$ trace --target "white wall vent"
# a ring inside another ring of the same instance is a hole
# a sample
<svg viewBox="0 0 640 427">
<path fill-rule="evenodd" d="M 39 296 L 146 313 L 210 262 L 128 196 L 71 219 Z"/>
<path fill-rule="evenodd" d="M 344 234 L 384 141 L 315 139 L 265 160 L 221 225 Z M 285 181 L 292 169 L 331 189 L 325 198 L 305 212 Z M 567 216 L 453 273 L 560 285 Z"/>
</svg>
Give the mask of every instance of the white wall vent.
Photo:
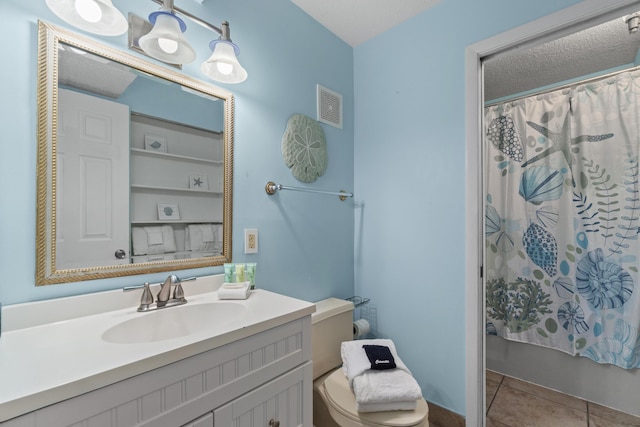
<svg viewBox="0 0 640 427">
<path fill-rule="evenodd" d="M 342 95 L 318 84 L 317 87 L 317 121 L 342 129 L 343 125 L 343 118 Z"/>
</svg>

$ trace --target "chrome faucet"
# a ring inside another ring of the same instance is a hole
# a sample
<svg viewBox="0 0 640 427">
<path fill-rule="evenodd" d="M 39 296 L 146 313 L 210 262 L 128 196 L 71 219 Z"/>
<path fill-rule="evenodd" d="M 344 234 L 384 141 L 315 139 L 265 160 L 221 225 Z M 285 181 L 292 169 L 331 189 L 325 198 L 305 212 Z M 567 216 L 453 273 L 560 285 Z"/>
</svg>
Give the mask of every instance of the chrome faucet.
<svg viewBox="0 0 640 427">
<path fill-rule="evenodd" d="M 177 275 L 173 274 L 168 276 L 164 283 L 161 286 L 160 290 L 157 295 L 157 304 L 159 307 L 164 306 L 170 301 L 171 289 L 175 285 L 173 300 L 184 300 L 185 304 L 186 302 L 180 280 Z"/>
<path fill-rule="evenodd" d="M 144 285 L 131 286 L 123 288 L 125 292 L 141 288 L 144 288 L 137 311 L 142 312 L 155 310 L 180 305 L 187 303 L 181 283 L 185 281 L 191 281 L 196 279 L 196 277 L 190 277 L 181 281 L 176 274 L 170 274 L 161 286 L 156 298 L 155 304 L 154 299 L 150 289 L 150 285 L 147 281 Z M 171 296 L 171 288 L 174 287 L 173 296 Z"/>
</svg>

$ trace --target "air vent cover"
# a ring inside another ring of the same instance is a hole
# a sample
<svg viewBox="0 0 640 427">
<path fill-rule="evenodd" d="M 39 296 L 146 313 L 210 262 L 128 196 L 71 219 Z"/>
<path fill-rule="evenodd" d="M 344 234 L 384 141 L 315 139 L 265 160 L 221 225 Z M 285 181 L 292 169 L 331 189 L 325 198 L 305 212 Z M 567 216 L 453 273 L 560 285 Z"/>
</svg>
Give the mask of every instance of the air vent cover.
<svg viewBox="0 0 640 427">
<path fill-rule="evenodd" d="M 342 99 L 342 95 L 318 84 L 317 87 L 317 121 L 342 129 L 343 125 Z"/>
</svg>

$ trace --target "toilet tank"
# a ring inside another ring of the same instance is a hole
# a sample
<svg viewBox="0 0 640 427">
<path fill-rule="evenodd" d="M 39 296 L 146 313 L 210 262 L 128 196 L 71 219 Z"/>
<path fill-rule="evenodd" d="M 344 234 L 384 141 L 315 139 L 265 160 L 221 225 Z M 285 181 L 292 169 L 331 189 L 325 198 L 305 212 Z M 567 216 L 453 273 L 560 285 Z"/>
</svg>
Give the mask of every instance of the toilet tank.
<svg viewBox="0 0 640 427">
<path fill-rule="evenodd" d="M 340 351 L 340 346 L 343 341 L 349 341 L 353 339 L 353 311 L 354 307 L 352 302 L 336 298 L 330 298 L 316 302 L 316 312 L 312 314 L 312 347 L 313 377 L 314 379 L 341 365 L 342 361 Z"/>
</svg>

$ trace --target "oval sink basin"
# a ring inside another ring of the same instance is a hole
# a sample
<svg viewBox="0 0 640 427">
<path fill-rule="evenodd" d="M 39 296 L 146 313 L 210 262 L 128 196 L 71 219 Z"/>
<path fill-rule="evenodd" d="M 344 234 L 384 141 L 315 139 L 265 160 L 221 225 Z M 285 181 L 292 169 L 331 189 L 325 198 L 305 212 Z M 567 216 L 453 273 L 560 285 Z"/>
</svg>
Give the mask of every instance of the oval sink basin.
<svg viewBox="0 0 640 427">
<path fill-rule="evenodd" d="M 173 307 L 165 308 L 145 313 L 139 313 L 139 317 L 129 319 L 109 328 L 103 333 L 102 338 L 106 342 L 122 344 L 130 344 L 154 342 L 182 337 L 209 329 L 230 324 L 240 318 L 246 311 L 246 307 L 240 303 L 228 302 L 213 302 L 193 305 L 184 305 Z"/>
</svg>

